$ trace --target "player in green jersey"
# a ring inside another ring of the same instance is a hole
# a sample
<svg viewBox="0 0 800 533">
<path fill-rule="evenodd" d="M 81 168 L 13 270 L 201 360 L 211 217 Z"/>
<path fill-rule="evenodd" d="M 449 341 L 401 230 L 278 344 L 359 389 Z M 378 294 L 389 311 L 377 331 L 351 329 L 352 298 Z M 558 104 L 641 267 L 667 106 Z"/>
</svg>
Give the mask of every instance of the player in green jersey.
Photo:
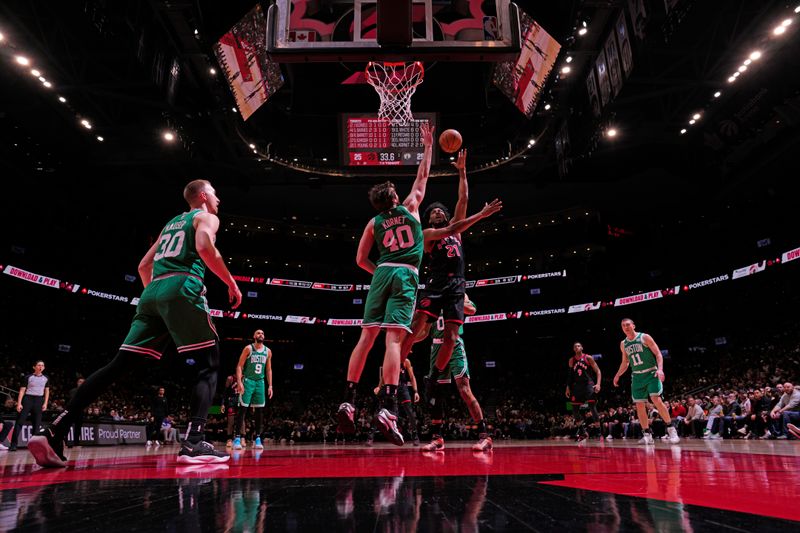
<svg viewBox="0 0 800 533">
<path fill-rule="evenodd" d="M 52 424 L 30 440 L 28 448 L 40 466 L 67 466 L 63 452 L 63 442 L 73 420 L 117 379 L 123 376 L 144 358 L 159 359 L 170 343 L 175 343 L 179 355 L 195 361 L 190 368 L 196 371 L 196 384 L 193 392 L 187 436 L 178 454 L 178 462 L 192 464 L 220 463 L 229 460 L 229 455 L 215 451 L 212 445 L 203 439 L 207 414 L 215 393 L 219 360 L 219 338 L 210 318 L 205 296 L 204 277 L 206 266 L 227 285 L 229 299 L 234 309 L 241 303 L 242 294 L 214 243 L 220 222 L 217 216 L 220 201 L 212 185 L 207 180 L 194 180 L 184 188 L 184 198 L 192 209 L 171 219 L 163 228 L 158 238 L 141 260 L 138 269 L 144 286 L 130 330 L 116 356 L 105 366 L 89 376 L 63 411 Z"/>
<path fill-rule="evenodd" d="M 397 445 L 403 445 L 403 437 L 397 426 L 396 394 L 400 370 L 400 347 L 410 328 L 418 280 L 418 271 L 423 253 L 422 230 L 419 214 L 419 206 L 424 197 L 432 159 L 433 129 L 424 122 L 420 130 L 424 151 L 412 189 L 404 201 L 400 202 L 394 184 L 387 182 L 372 187 L 369 192 L 370 201 L 379 214 L 366 225 L 359 243 L 356 259 L 357 264 L 373 276 L 366 302 L 360 338 L 350 357 L 344 403 L 340 404 L 337 415 L 339 425 L 338 430 L 344 433 L 354 433 L 355 393 L 367 356 L 381 329 L 386 329 L 386 344 L 383 367 L 385 386 L 384 407 L 377 412 L 376 423 L 387 440 Z M 368 258 L 374 243 L 380 254 L 376 264 Z"/>
<path fill-rule="evenodd" d="M 661 398 L 665 376 L 663 370 L 663 357 L 659 348 L 651 336 L 645 333 L 636 332 L 634 322 L 628 318 L 624 318 L 621 323 L 622 329 L 626 336 L 620 344 L 622 359 L 620 366 L 613 380 L 613 385 L 618 387 L 618 381 L 630 365 L 632 372 L 632 396 L 643 433 L 640 444 L 653 444 L 653 439 L 649 424 L 649 419 L 646 406 L 648 400 L 654 404 L 668 429 L 670 443 L 678 443 L 679 439 L 676 429 L 671 425 L 672 420 L 668 409 Z"/>
<path fill-rule="evenodd" d="M 244 420 L 247 412 L 251 406 L 255 410 L 254 449 L 263 449 L 262 436 L 263 413 L 267 398 L 271 399 L 273 394 L 271 361 L 273 356 L 271 350 L 264 345 L 264 331 L 259 329 L 254 332 L 253 338 L 254 342 L 246 346 L 241 353 L 236 369 L 237 388 L 240 392 L 236 426 L 237 432 L 233 444 L 233 449 L 242 450 L 240 428 L 244 427 Z M 264 387 L 265 377 L 268 385 L 266 392 Z"/>
</svg>

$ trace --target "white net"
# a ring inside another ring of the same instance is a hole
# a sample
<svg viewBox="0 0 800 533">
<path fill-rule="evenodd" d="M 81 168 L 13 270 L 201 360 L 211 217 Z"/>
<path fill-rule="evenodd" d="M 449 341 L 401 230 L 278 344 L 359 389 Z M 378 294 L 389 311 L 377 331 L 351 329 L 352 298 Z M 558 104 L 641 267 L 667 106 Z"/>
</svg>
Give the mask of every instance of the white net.
<svg viewBox="0 0 800 533">
<path fill-rule="evenodd" d="M 414 119 L 411 110 L 411 99 L 417 87 L 422 83 L 424 75 L 424 68 L 422 62 L 402 63 L 391 63 L 369 62 L 365 70 L 367 82 L 374 87 L 380 99 L 380 106 L 377 118 L 388 120 L 393 124 L 408 124 Z"/>
</svg>

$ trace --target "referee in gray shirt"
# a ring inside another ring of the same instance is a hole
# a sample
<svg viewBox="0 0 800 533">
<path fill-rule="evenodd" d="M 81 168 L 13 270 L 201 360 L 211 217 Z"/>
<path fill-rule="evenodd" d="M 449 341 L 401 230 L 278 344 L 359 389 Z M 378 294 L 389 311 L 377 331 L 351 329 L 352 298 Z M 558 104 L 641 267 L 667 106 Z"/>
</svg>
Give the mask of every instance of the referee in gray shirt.
<svg viewBox="0 0 800 533">
<path fill-rule="evenodd" d="M 24 383 L 20 388 L 16 409 L 18 413 L 9 451 L 16 451 L 19 439 L 19 435 L 29 414 L 32 418 L 32 435 L 36 434 L 41 427 L 42 414 L 47 408 L 49 393 L 48 379 L 43 373 L 45 366 L 44 361 L 38 360 L 33 367 L 34 372 L 26 376 Z"/>
</svg>

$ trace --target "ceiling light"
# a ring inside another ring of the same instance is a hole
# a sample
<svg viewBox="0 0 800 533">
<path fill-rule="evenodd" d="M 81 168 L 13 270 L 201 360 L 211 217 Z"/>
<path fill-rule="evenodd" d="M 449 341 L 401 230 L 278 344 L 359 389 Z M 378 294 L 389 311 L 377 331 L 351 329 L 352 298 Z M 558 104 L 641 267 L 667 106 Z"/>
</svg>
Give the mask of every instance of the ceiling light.
<svg viewBox="0 0 800 533">
<path fill-rule="evenodd" d="M 42 84 L 47 88 L 51 88 L 52 86 L 51 82 L 47 81 L 46 81 Z"/>
<path fill-rule="evenodd" d="M 774 28 L 773 33 L 775 35 L 780 35 L 786 32 L 786 27 L 782 25 Z"/>
<path fill-rule="evenodd" d="M 566 62 L 569 63 L 571 63 L 573 61 L 573 57 L 571 56 L 567 56 L 566 58 Z"/>
<path fill-rule="evenodd" d="M 65 97 L 61 96 L 59 96 L 58 99 L 61 103 L 66 103 L 67 101 Z"/>
<path fill-rule="evenodd" d="M 211 67 L 210 69 L 209 67 L 209 74 L 212 75 L 216 75 L 217 72 L 215 68 Z"/>
<path fill-rule="evenodd" d="M 170 142 L 174 141 L 175 137 L 175 136 L 172 132 L 168 131 L 167 131 L 163 133 L 163 137 L 166 141 Z"/>
<path fill-rule="evenodd" d="M 743 65 L 739 67 L 738 70 L 740 73 L 746 71 L 748 67 L 745 65 Z"/>
<path fill-rule="evenodd" d="M 732 77 L 737 78 L 738 78 L 741 73 L 740 72 L 736 72 L 734 73 L 733 73 Z"/>
<path fill-rule="evenodd" d="M 249 146 L 251 149 L 255 149 L 256 148 L 255 144 L 251 143 L 250 142 Z"/>
<path fill-rule="evenodd" d="M 585 35 L 588 31 L 587 28 L 583 27 L 585 28 L 581 28 L 578 32 L 579 35 L 581 36 Z"/>
<path fill-rule="evenodd" d="M 30 64 L 30 60 L 23 56 L 19 56 L 19 55 L 14 57 L 17 63 L 23 66 L 27 66 Z"/>
<path fill-rule="evenodd" d="M 696 120 L 699 120 L 701 116 L 699 113 L 695 113 L 692 118 Z"/>
<path fill-rule="evenodd" d="M 617 135 L 617 131 L 615 128 L 611 128 L 607 130 L 607 136 L 612 137 L 616 137 Z"/>
<path fill-rule="evenodd" d="M 690 120 L 689 123 L 690 125 L 694 125 L 696 122 L 696 120 L 694 119 Z"/>
<path fill-rule="evenodd" d="M 687 131 L 688 130 L 684 128 L 680 130 L 680 134 L 685 134 Z"/>
<path fill-rule="evenodd" d="M 231 110 L 232 112 L 236 113 L 237 111 L 236 107 L 232 107 Z"/>
<path fill-rule="evenodd" d="M 747 66 L 752 63 L 752 60 L 750 59 L 746 59 L 743 63 L 743 65 Z"/>
<path fill-rule="evenodd" d="M 530 146 L 535 145 L 536 141 L 536 140 L 532 138 L 532 139 L 529 140 L 529 144 Z"/>
<path fill-rule="evenodd" d="M 736 79 L 736 78 L 732 76 L 730 77 L 726 80 L 730 83 L 734 82 Z"/>
<path fill-rule="evenodd" d="M 298 158 L 293 158 L 293 161 L 296 162 L 298 161 Z"/>
<path fill-rule="evenodd" d="M 792 19 L 788 18 L 786 19 L 784 19 L 781 24 L 783 27 L 787 27 L 788 26 L 792 23 Z"/>
<path fill-rule="evenodd" d="M 40 75 L 41 77 L 41 73 L 39 70 L 35 69 L 34 69 L 30 71 L 31 75 L 38 78 Z"/>
<path fill-rule="evenodd" d="M 194 29 L 194 34 L 195 36 L 199 35 L 199 31 L 198 29 Z"/>
<path fill-rule="evenodd" d="M 551 104 L 547 103 L 546 105 L 545 103 L 544 109 L 546 110 L 550 110 L 551 108 Z"/>
<path fill-rule="evenodd" d="M 90 122 L 87 119 L 83 119 L 79 122 L 87 129 L 91 129 L 92 127 Z"/>
<path fill-rule="evenodd" d="M 39 81 L 43 83 L 47 81 L 43 76 L 39 76 L 38 79 Z"/>
<path fill-rule="evenodd" d="M 327 162 L 327 158 L 325 157 L 323 157 L 322 160 L 323 162 Z"/>
<path fill-rule="evenodd" d="M 794 13 L 800 13 L 800 6 L 799 4 L 796 8 L 795 6 Z"/>
<path fill-rule="evenodd" d="M 103 142 L 104 140 L 105 139 L 101 136 L 97 136 L 96 138 L 99 142 Z"/>
<path fill-rule="evenodd" d="M 571 71 L 571 67 L 567 66 L 564 66 L 561 70 L 562 74 L 567 74 Z"/>
<path fill-rule="evenodd" d="M 720 91 L 716 91 L 718 92 L 715 92 L 713 96 L 716 98 L 717 98 L 721 96 L 721 92 Z"/>
<path fill-rule="evenodd" d="M 749 59 L 750 59 L 754 61 L 759 60 L 762 55 L 760 51 L 754 51 L 749 55 Z"/>
<path fill-rule="evenodd" d="M 3 42 L 4 40 L 4 36 L 1 32 L 0 34 L 0 42 Z"/>
</svg>

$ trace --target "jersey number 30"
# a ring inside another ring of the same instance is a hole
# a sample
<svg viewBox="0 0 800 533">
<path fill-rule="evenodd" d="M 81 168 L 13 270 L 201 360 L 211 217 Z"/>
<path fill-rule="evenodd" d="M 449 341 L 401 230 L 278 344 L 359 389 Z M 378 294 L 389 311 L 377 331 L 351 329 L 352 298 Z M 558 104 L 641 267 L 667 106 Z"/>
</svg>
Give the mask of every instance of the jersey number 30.
<svg viewBox="0 0 800 533">
<path fill-rule="evenodd" d="M 393 252 L 410 247 L 414 245 L 414 238 L 410 225 L 403 225 L 396 228 L 392 228 L 385 233 L 382 242 L 383 246 Z"/>
<path fill-rule="evenodd" d="M 182 252 L 185 238 L 185 231 L 178 231 L 172 235 L 168 234 L 165 234 L 160 237 L 160 240 L 158 252 L 154 255 L 154 260 L 157 261 L 163 258 L 176 257 Z"/>
</svg>

